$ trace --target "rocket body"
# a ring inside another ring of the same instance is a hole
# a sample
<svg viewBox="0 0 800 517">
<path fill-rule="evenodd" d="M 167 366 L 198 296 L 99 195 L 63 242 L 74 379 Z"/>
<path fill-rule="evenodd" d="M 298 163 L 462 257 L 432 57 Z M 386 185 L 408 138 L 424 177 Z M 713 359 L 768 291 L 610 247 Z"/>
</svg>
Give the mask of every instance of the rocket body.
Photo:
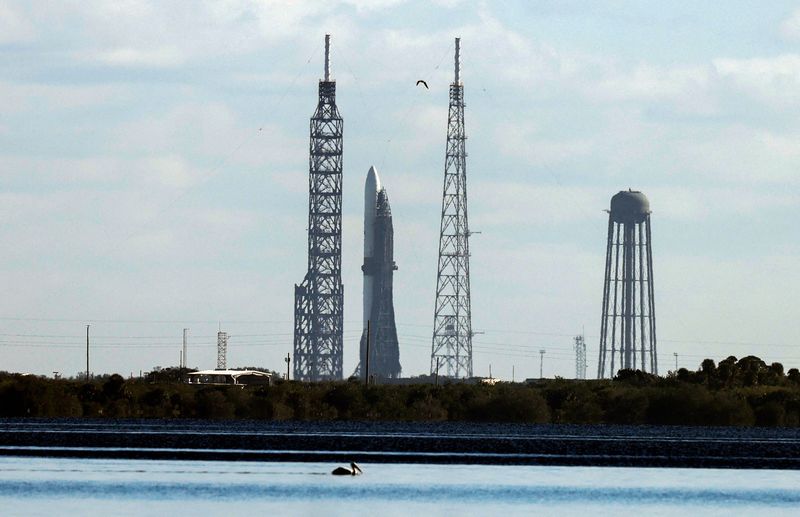
<svg viewBox="0 0 800 517">
<path fill-rule="evenodd" d="M 369 169 L 365 183 L 364 206 L 364 265 L 362 266 L 363 276 L 363 329 L 366 330 L 368 321 L 370 320 L 373 301 L 373 288 L 375 281 L 375 223 L 377 211 L 377 197 L 381 188 L 380 179 L 377 171 L 374 166 Z"/>
<path fill-rule="evenodd" d="M 363 377 L 368 374 L 381 378 L 399 378 L 401 369 L 393 303 L 393 273 L 397 268 L 393 258 L 393 227 L 391 209 L 386 191 L 382 186 L 376 168 L 370 167 L 365 183 L 364 214 L 364 263 L 362 267 L 363 275 L 363 328 L 360 346 L 360 361 L 356 373 Z M 370 372 L 364 371 L 368 363 Z"/>
</svg>

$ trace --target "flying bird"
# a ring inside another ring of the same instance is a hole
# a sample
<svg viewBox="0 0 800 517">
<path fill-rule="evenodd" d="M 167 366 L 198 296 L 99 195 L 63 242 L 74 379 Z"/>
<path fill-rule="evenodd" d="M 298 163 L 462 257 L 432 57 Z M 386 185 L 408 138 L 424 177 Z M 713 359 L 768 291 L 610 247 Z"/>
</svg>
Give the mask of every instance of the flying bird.
<svg viewBox="0 0 800 517">
<path fill-rule="evenodd" d="M 429 89 L 428 84 L 423 80 L 418 80 L 416 83 L 417 86 L 421 84 L 427 89 Z"/>
</svg>

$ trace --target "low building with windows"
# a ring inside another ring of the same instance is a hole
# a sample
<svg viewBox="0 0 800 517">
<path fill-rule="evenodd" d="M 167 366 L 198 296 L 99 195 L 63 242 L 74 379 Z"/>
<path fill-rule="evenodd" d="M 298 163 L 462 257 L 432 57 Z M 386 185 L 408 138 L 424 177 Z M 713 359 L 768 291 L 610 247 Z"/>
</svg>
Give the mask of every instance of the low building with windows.
<svg viewBox="0 0 800 517">
<path fill-rule="evenodd" d="M 260 371 L 252 370 L 204 370 L 188 373 L 187 376 L 187 383 L 193 385 L 267 385 L 271 384 L 273 374 Z"/>
</svg>

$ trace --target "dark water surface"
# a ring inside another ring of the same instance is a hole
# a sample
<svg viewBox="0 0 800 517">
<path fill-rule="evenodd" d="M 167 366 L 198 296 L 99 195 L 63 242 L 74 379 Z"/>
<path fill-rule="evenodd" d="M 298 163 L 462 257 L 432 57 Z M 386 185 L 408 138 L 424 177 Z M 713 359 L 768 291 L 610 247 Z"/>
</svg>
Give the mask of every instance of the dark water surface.
<svg viewBox="0 0 800 517">
<path fill-rule="evenodd" d="M 308 422 L 101 420 L 71 419 L 46 420 L 33 419 L 0 419 L 0 455 L 86 458 L 267 461 L 364 461 L 382 463 L 541 465 L 800 469 L 800 431 L 796 429 L 619 426 L 426 423 Z"/>
</svg>

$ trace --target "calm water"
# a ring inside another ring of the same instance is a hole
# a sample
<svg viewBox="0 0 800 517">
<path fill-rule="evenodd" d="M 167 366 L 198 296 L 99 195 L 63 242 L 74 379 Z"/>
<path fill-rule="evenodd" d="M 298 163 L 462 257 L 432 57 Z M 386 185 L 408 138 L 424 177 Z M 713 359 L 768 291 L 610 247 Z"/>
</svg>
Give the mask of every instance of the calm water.
<svg viewBox="0 0 800 517">
<path fill-rule="evenodd" d="M 328 463 L 278 463 L 73 459 L 0 457 L 0 512 L 4 515 L 174 515 L 189 516 L 222 515 L 251 515 L 266 511 L 270 515 L 379 515 L 383 517 L 398 515 L 488 515 L 586 515 L 588 510 L 597 515 L 617 515 L 625 512 L 631 515 L 797 515 L 800 504 L 800 471 L 509 466 L 380 464 L 362 464 L 365 474 L 357 477 L 335 477 L 328 474 L 335 465 Z"/>
</svg>

